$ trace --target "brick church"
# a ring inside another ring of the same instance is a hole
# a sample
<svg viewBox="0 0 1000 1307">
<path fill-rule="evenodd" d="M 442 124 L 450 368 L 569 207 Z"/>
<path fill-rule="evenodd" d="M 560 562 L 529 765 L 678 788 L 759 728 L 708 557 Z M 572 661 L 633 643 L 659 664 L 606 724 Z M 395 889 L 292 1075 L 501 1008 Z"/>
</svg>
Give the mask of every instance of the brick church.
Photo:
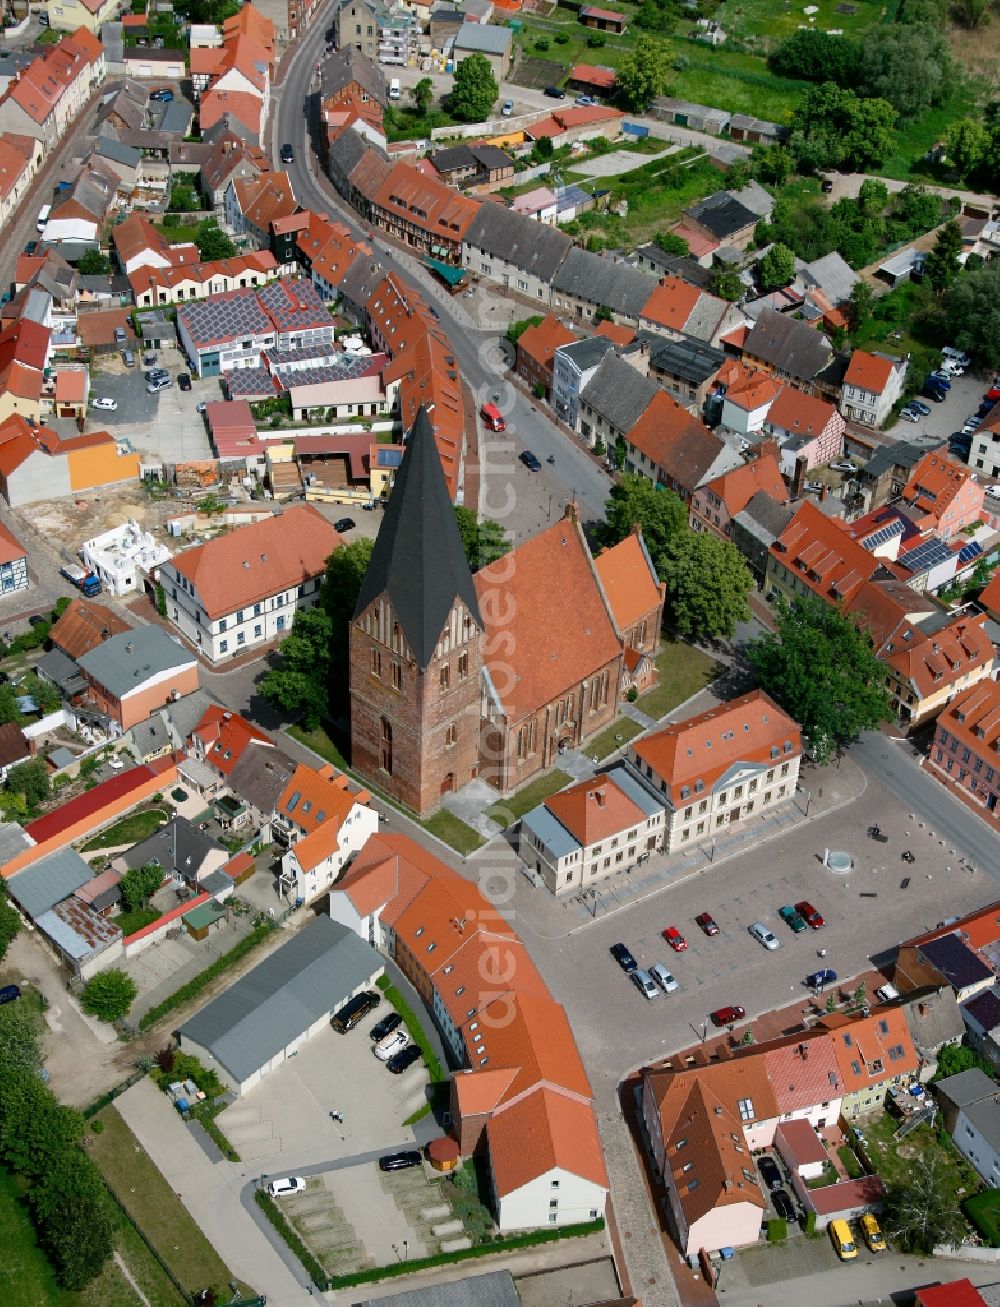
<svg viewBox="0 0 1000 1307">
<path fill-rule="evenodd" d="M 361 589 L 350 633 L 351 754 L 353 767 L 422 817 L 440 806 L 441 796 L 481 777 L 503 795 L 556 764 L 562 750 L 577 747 L 616 718 L 623 695 L 633 685 L 652 681 L 665 595 L 638 530 L 594 560 L 572 503 L 559 521 L 473 576 L 467 562 L 429 418 L 419 410 Z"/>
</svg>

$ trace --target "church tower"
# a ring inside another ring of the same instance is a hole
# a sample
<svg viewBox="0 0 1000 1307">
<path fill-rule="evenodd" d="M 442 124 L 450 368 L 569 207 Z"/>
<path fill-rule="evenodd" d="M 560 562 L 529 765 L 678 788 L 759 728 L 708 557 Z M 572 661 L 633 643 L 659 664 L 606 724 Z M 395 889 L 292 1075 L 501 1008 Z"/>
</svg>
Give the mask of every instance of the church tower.
<svg viewBox="0 0 1000 1307">
<path fill-rule="evenodd" d="M 478 775 L 481 677 L 484 635 L 477 599 L 428 415 L 422 407 L 416 418 L 362 585 L 350 633 L 351 765 L 378 787 L 423 816 L 439 807 L 442 794 L 456 790 Z"/>
</svg>

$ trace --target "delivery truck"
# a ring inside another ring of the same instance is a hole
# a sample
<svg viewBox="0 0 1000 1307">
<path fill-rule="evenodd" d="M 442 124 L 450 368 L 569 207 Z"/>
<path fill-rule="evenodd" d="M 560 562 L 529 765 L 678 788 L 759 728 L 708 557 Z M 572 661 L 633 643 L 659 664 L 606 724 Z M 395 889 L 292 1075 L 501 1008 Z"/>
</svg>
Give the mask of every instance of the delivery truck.
<svg viewBox="0 0 1000 1307">
<path fill-rule="evenodd" d="M 77 565 L 68 565 L 60 569 L 60 574 L 87 597 L 93 597 L 102 593 L 102 586 L 100 580 L 95 573 Z"/>
</svg>

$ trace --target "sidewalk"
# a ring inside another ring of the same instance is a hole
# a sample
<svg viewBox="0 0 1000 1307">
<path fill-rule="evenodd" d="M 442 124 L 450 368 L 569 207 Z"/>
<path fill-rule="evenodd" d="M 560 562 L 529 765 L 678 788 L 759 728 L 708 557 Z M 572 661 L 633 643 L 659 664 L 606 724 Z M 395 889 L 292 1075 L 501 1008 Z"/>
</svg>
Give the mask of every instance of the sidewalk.
<svg viewBox="0 0 1000 1307">
<path fill-rule="evenodd" d="M 296 1307 L 309 1301 L 304 1270 L 298 1280 L 245 1209 L 239 1197 L 249 1177 L 245 1167 L 225 1162 L 211 1163 L 179 1115 L 171 1107 L 166 1098 L 147 1077 L 116 1100 L 117 1109 L 232 1273 L 266 1296 L 272 1307 Z"/>
</svg>

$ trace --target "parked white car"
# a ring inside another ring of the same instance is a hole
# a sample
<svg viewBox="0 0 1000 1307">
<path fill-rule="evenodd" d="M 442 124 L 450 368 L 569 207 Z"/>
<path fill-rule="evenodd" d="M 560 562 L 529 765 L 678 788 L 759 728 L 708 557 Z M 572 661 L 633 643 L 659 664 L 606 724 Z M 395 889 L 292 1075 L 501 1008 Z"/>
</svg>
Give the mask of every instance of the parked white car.
<svg viewBox="0 0 1000 1307">
<path fill-rule="evenodd" d="M 300 1193 L 306 1189 L 306 1180 L 300 1177 L 293 1176 L 276 1179 L 268 1184 L 268 1194 L 275 1199 Z"/>
<path fill-rule="evenodd" d="M 91 407 L 97 410 L 113 412 L 117 410 L 118 404 L 115 399 L 107 397 L 101 397 L 91 401 Z"/>
<path fill-rule="evenodd" d="M 409 1041 L 406 1032 L 402 1030 L 397 1030 L 386 1037 L 374 1046 L 374 1054 L 381 1061 L 387 1061 L 406 1046 Z"/>
<path fill-rule="evenodd" d="M 761 922 L 754 922 L 748 928 L 751 935 L 768 950 L 777 950 L 780 946 L 780 942 L 774 934 Z"/>
</svg>

